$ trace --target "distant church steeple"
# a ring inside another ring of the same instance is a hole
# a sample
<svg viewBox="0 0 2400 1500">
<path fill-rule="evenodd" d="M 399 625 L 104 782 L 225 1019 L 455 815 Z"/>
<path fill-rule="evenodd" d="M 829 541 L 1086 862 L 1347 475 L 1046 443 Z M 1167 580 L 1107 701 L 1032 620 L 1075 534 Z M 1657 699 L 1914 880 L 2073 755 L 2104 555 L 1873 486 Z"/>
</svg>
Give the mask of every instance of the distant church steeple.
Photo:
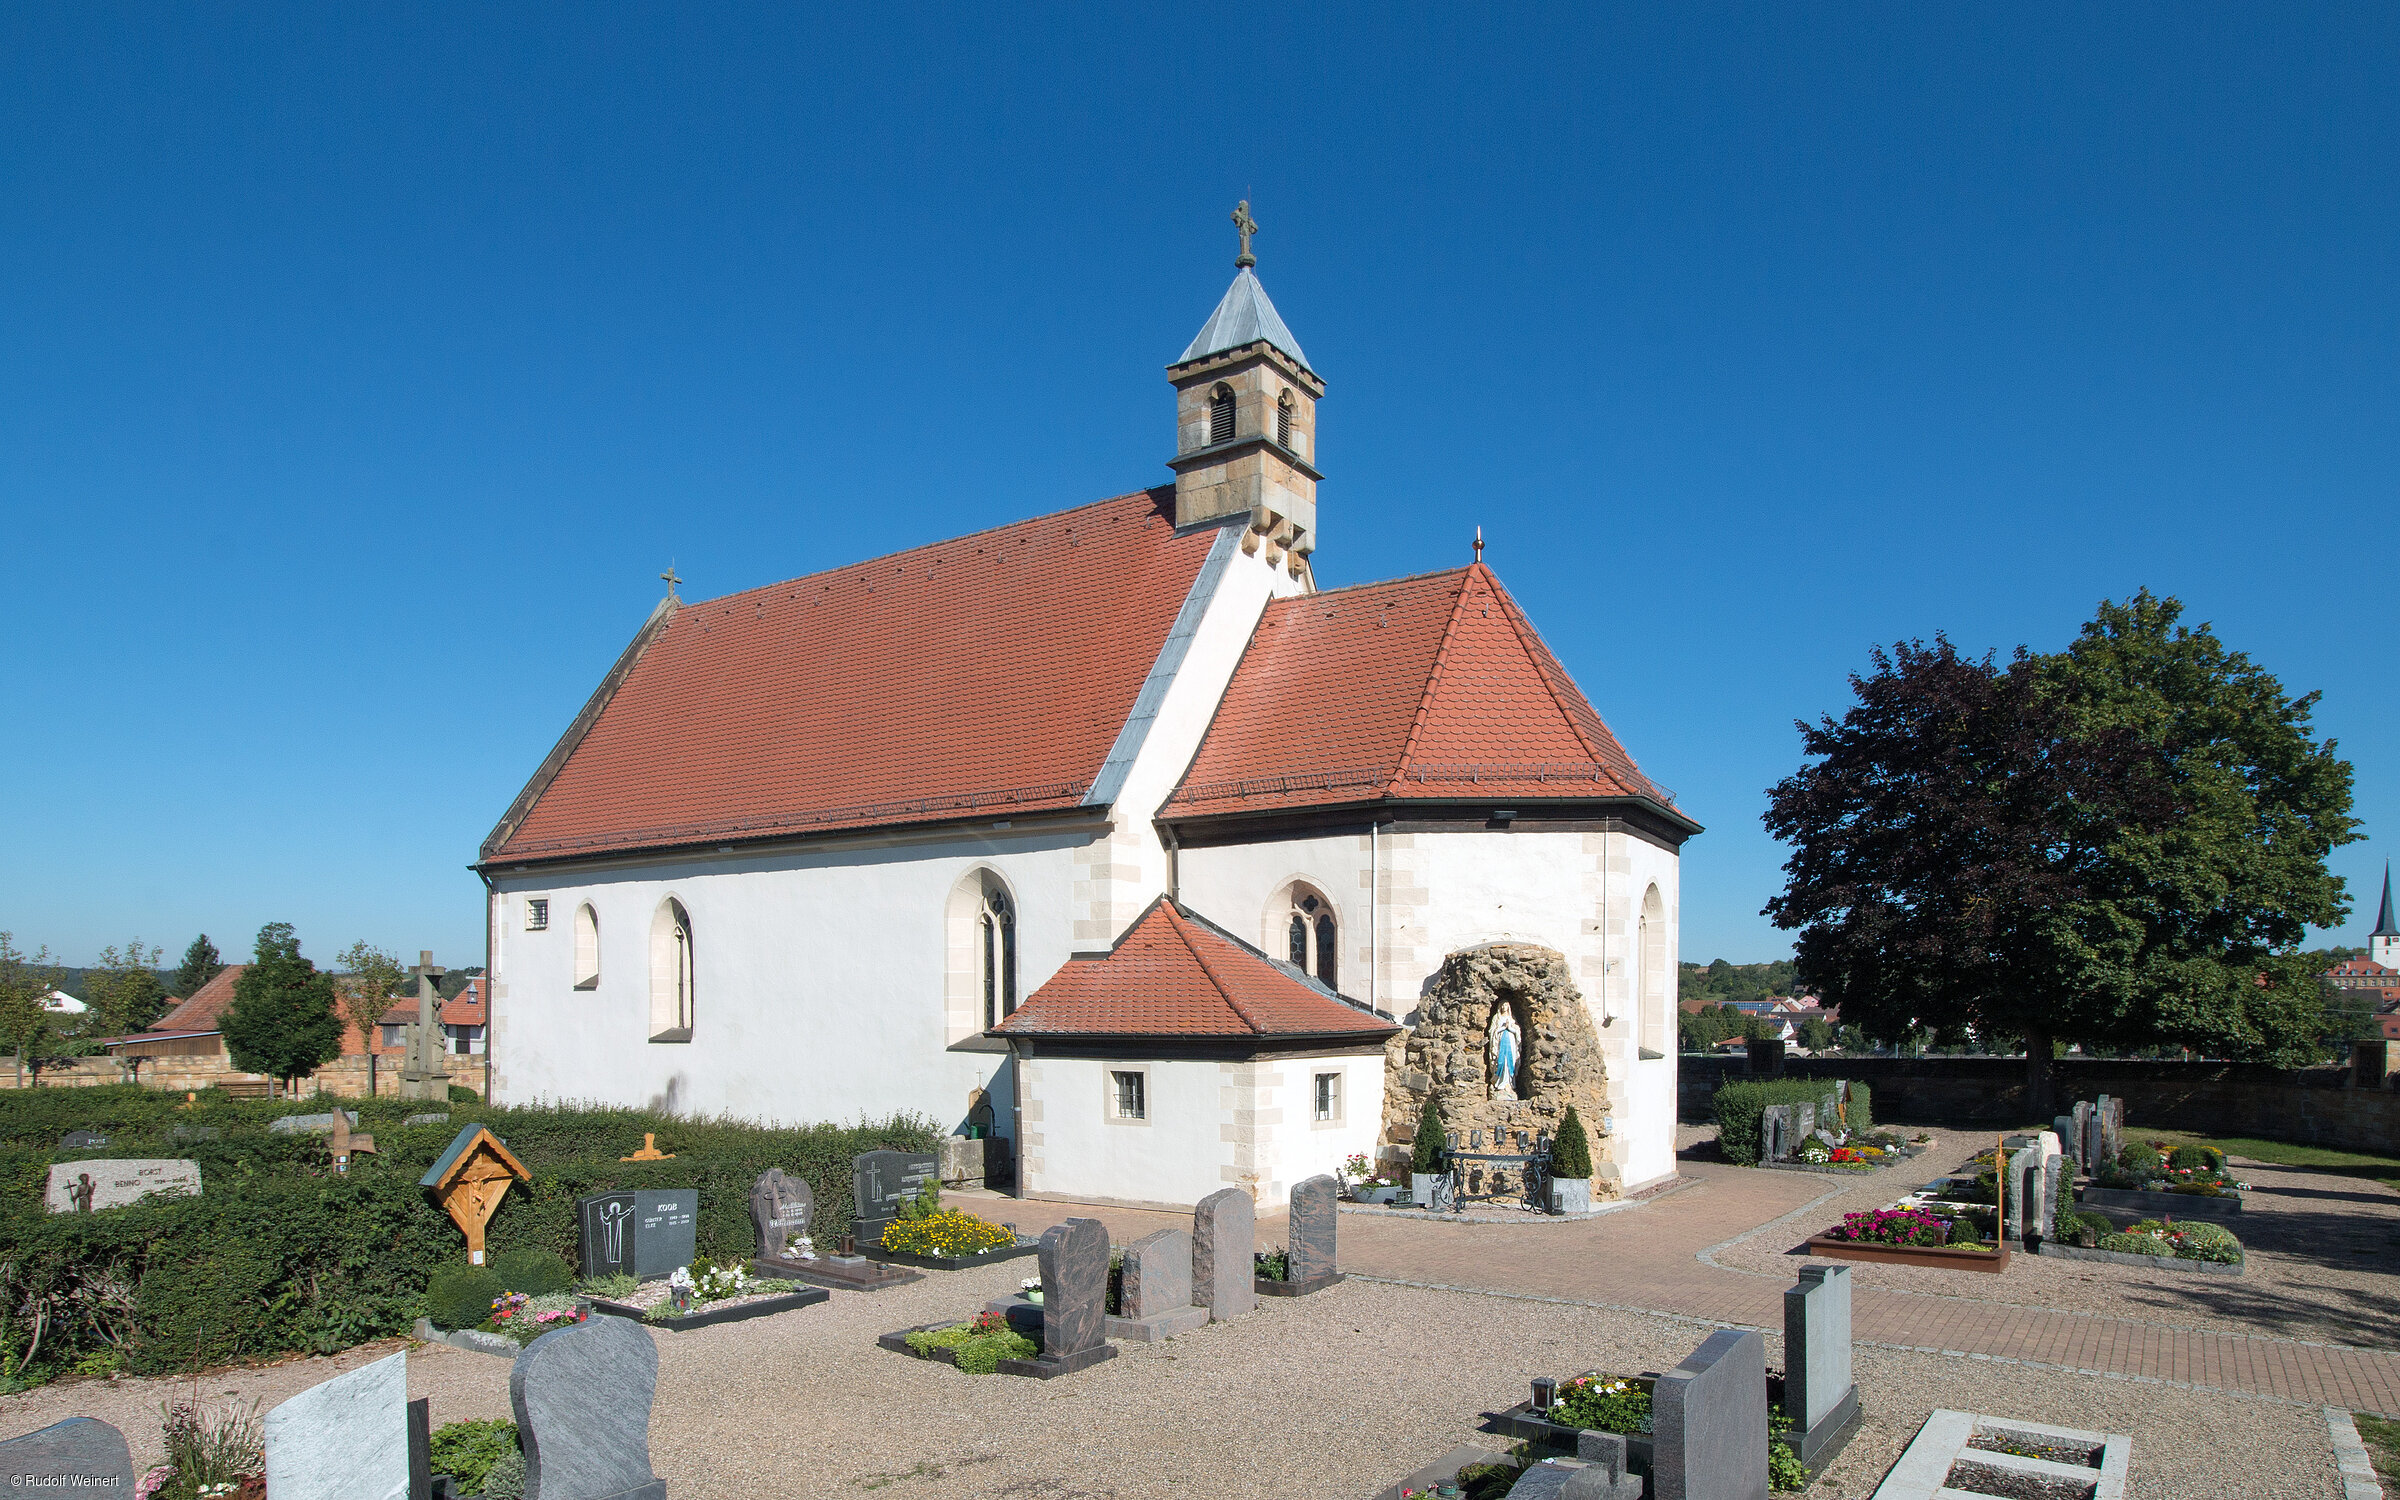
<svg viewBox="0 0 2400 1500">
<path fill-rule="evenodd" d="M 2370 939 L 2368 955 L 2370 960 L 2389 968 L 2400 969 L 2400 921 L 2396 921 L 2390 866 L 2387 860 L 2378 923 Z"/>
<path fill-rule="evenodd" d="M 1213 313 L 1180 358 L 1166 368 L 1177 395 L 1177 455 L 1169 462 L 1176 475 L 1176 525 L 1186 526 L 1246 512 L 1251 520 L 1243 545 L 1305 578 L 1317 538 L 1314 409 L 1325 388 L 1254 274 L 1250 238 L 1259 228 L 1245 199 L 1232 215 L 1241 240 L 1236 277 Z"/>
</svg>

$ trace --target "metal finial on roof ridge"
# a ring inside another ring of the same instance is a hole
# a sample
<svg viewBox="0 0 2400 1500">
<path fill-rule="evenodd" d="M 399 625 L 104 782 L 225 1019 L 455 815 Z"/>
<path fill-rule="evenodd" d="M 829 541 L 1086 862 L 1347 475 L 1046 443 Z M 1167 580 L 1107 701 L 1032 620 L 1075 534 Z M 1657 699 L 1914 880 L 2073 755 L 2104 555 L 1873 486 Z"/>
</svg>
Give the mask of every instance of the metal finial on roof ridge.
<svg viewBox="0 0 2400 1500">
<path fill-rule="evenodd" d="M 1257 261 L 1250 247 L 1250 238 L 1260 227 L 1249 212 L 1249 201 L 1245 198 L 1239 202 L 1231 217 L 1240 237 L 1240 250 L 1235 263 L 1237 269 L 1254 267 Z"/>
</svg>

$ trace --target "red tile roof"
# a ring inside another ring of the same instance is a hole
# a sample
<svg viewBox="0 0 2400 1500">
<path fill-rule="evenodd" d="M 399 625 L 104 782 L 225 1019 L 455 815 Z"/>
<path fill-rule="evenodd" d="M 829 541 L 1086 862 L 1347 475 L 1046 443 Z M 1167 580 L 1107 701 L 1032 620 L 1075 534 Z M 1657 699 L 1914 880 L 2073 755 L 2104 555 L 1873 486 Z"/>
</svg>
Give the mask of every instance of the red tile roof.
<svg viewBox="0 0 2400 1500">
<path fill-rule="evenodd" d="M 1106 956 L 1071 960 L 995 1029 L 998 1034 L 1033 1037 L 1130 1036 L 1247 1038 L 1357 1035 L 1363 1043 L 1392 1035 L 1398 1028 L 1391 1021 L 1347 1002 L 1287 964 L 1278 963 L 1162 896 L 1130 927 Z"/>
<path fill-rule="evenodd" d="M 496 830 L 484 857 L 505 860 L 1066 808 L 1080 804 L 1106 757 L 1212 544 L 1215 529 L 1173 532 L 1171 489 L 1125 496 L 675 610 L 521 820 Z"/>
<path fill-rule="evenodd" d="M 2351 957 L 2343 960 L 2327 970 L 2324 977 L 2329 978 L 2359 977 L 2376 978 L 2388 975 L 2400 976 L 2400 972 L 2363 957 Z"/>
<path fill-rule="evenodd" d="M 469 978 L 465 987 L 454 997 L 443 1003 L 438 1014 L 440 1023 L 447 1026 L 478 1026 L 486 1024 L 487 1016 L 482 978 Z"/>
<path fill-rule="evenodd" d="M 1195 759 L 1162 812 L 1168 816 L 1343 804 L 1371 800 L 1640 797 L 1671 809 L 1672 794 L 1645 778 L 1487 567 L 1477 563 L 1469 568 L 1285 599 L 1269 604 Z"/>
<path fill-rule="evenodd" d="M 219 1015 L 232 1002 L 235 983 L 246 968 L 247 964 L 228 964 L 210 980 L 164 1015 L 146 1030 L 155 1033 L 184 1033 L 213 1031 L 219 1029 Z"/>
</svg>

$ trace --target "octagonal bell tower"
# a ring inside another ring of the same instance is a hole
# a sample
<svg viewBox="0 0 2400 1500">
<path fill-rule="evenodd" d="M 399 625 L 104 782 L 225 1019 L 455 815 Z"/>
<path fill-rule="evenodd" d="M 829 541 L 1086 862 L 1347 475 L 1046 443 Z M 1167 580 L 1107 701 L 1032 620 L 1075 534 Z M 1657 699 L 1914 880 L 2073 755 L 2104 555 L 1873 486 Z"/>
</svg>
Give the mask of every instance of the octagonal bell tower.
<svg viewBox="0 0 2400 1500">
<path fill-rule="evenodd" d="M 1317 541 L 1315 407 L 1325 388 L 1257 279 L 1248 241 L 1257 228 L 1244 201 L 1232 216 L 1242 239 L 1236 277 L 1213 313 L 1181 357 L 1166 368 L 1177 395 L 1176 516 L 1178 527 L 1247 512 L 1246 552 L 1265 551 L 1269 560 L 1305 580 Z"/>
</svg>

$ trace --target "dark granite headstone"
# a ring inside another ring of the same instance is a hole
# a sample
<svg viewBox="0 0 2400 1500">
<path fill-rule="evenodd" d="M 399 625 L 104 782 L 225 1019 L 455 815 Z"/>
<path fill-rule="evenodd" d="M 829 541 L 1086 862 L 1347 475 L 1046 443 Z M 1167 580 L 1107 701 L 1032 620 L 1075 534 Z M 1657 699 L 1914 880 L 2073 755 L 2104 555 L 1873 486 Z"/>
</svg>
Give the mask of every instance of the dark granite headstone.
<svg viewBox="0 0 2400 1500">
<path fill-rule="evenodd" d="M 1655 1383 L 1652 1490 L 1654 1500 L 1767 1500 L 1769 1431 L 1763 1340 L 1759 1332 L 1728 1330 L 1713 1332 L 1689 1357 Z"/>
<path fill-rule="evenodd" d="M 667 1276 L 677 1269 L 691 1264 L 696 1256 L 697 1188 L 634 1192 L 634 1275 L 643 1280 Z"/>
<path fill-rule="evenodd" d="M 636 1234 L 634 1220 L 636 1194 L 628 1189 L 584 1196 L 577 1201 L 581 1274 L 584 1279 L 619 1274 L 633 1274 Z"/>
<path fill-rule="evenodd" d="M 1570 1474 L 1558 1493 L 1562 1500 L 1642 1500 L 1645 1485 L 1641 1476 L 1628 1471 L 1630 1452 L 1627 1438 L 1623 1434 L 1586 1430 L 1578 1433 L 1577 1457 L 1587 1466 Z"/>
<path fill-rule="evenodd" d="M 407 1402 L 409 1485 L 409 1500 L 432 1500 L 432 1476 L 430 1446 L 430 1398 L 418 1398 Z"/>
<path fill-rule="evenodd" d="M 789 1176 L 779 1168 L 770 1168 L 758 1178 L 751 1192 L 750 1205 L 760 1258 L 775 1260 L 785 1259 L 795 1241 L 813 1235 L 813 1191 L 804 1179 Z"/>
<path fill-rule="evenodd" d="M 1212 1321 L 1226 1321 L 1255 1310 L 1257 1299 L 1255 1287 L 1255 1207 L 1246 1190 L 1226 1187 L 1208 1195 L 1196 1207 L 1194 1217 L 1194 1301 L 1209 1308 Z"/>
<path fill-rule="evenodd" d="M 1120 1296 L 1121 1316 L 1127 1319 L 1152 1319 L 1193 1307 L 1193 1238 L 1180 1228 L 1156 1231 L 1133 1242 L 1124 1252 Z"/>
<path fill-rule="evenodd" d="M 898 1218 L 901 1204 L 916 1198 L 927 1183 L 938 1182 L 939 1162 L 933 1154 L 878 1151 L 855 1156 L 853 1164 L 853 1220 L 851 1231 L 860 1245 L 876 1244 L 884 1228 Z"/>
<path fill-rule="evenodd" d="M 135 1482 L 128 1445 L 122 1433 L 109 1423 L 77 1416 L 14 1439 L 0 1441 L 0 1489 L 10 1494 L 83 1494 L 132 1495 Z"/>
<path fill-rule="evenodd" d="M 1786 1379 L 1784 1407 L 1796 1426 L 1788 1438 L 1802 1462 L 1813 1470 L 1821 1467 L 1851 1421 L 1858 1404 L 1852 1369 L 1851 1278 L 1849 1268 L 1811 1265 L 1800 1269 L 1798 1284 L 1783 1293 Z"/>
<path fill-rule="evenodd" d="M 108 1143 L 106 1136 L 89 1130 L 79 1129 L 68 1133 L 62 1138 L 61 1149 L 81 1150 L 105 1147 Z"/>
<path fill-rule="evenodd" d="M 667 1488 L 650 1467 L 648 1425 L 656 1390 L 658 1356 L 651 1332 L 628 1318 L 596 1317 L 536 1339 L 516 1358 L 509 1378 L 511 1401 L 526 1465 L 525 1500 L 664 1500 Z"/>
<path fill-rule="evenodd" d="M 1107 1227 L 1098 1219 L 1073 1217 L 1043 1233 L 1039 1254 L 1043 1296 L 1041 1307 L 1042 1351 L 1034 1360 L 1003 1360 L 999 1368 L 1007 1373 L 1046 1378 L 1082 1369 L 1115 1355 L 1105 1336 L 1105 1307 L 1110 1255 Z"/>
<path fill-rule="evenodd" d="M 1299 1182 L 1291 1191 L 1288 1231 L 1288 1278 L 1293 1284 L 1306 1283 L 1332 1277 L 1336 1272 L 1337 1207 L 1338 1182 L 1330 1175 L 1321 1175 Z"/>
<path fill-rule="evenodd" d="M 2073 1110 L 2074 1132 L 2068 1150 L 2075 1157 L 2078 1167 L 2088 1172 L 2094 1168 L 2092 1131 L 2094 1111 L 2089 1101 L 2078 1101 Z"/>
</svg>

